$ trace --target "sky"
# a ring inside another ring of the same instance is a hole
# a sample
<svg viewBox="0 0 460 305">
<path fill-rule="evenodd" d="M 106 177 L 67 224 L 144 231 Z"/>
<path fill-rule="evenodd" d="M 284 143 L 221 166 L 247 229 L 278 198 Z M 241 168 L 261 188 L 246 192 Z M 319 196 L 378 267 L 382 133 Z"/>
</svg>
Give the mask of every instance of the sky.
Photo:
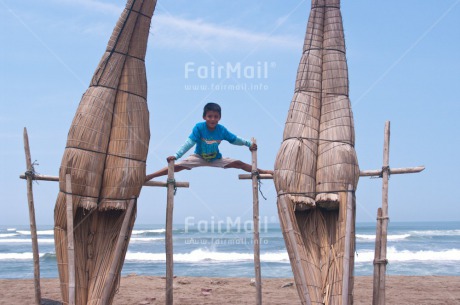
<svg viewBox="0 0 460 305">
<path fill-rule="evenodd" d="M 457 88 L 460 84 L 460 0 L 414 0 L 396 1 L 342 0 L 342 9 L 350 84 L 350 98 L 355 119 L 356 149 L 361 170 L 378 169 L 382 166 L 384 124 L 391 120 L 390 167 L 427 166 L 423 173 L 391 176 L 389 184 L 389 221 L 460 221 L 460 200 L 455 191 L 459 185 L 460 161 L 459 157 L 460 103 Z M 255 137 L 259 146 L 258 163 L 260 168 L 272 168 L 281 143 L 285 120 L 293 93 L 311 2 L 298 0 L 214 1 L 159 0 L 152 21 L 146 59 L 151 136 L 146 171 L 152 172 L 166 165 L 165 158 L 175 152 L 189 135 L 194 124 L 202 120 L 202 107 L 208 102 L 218 102 L 222 107 L 222 124 L 235 134 L 247 139 Z M 26 170 L 23 143 L 23 128 L 27 127 L 33 161 L 37 161 L 36 172 L 57 177 L 70 125 L 82 95 L 87 88 L 118 18 L 126 3 L 119 0 L 0 0 L 0 193 L 0 225 L 29 224 L 26 183 L 18 177 Z M 175 224 L 196 223 L 203 221 L 244 221 L 252 218 L 252 193 L 250 180 L 238 180 L 239 171 L 233 169 L 199 168 L 176 174 L 176 181 L 190 181 L 191 188 L 179 190 L 175 197 L 174 220 Z M 167 192 L 164 188 L 144 187 L 138 201 L 137 224 L 164 224 Z M 357 192 L 357 222 L 375 222 L 377 209 L 381 204 L 382 180 L 361 177 Z M 58 191 L 58 183 L 41 181 L 33 184 L 37 225 L 52 225 L 55 201 Z M 267 200 L 260 197 L 261 223 L 277 222 L 276 193 L 272 180 L 264 180 L 261 189 Z M 223 155 L 251 163 L 251 154 L 247 148 L 223 143 L 220 148 Z"/>
</svg>

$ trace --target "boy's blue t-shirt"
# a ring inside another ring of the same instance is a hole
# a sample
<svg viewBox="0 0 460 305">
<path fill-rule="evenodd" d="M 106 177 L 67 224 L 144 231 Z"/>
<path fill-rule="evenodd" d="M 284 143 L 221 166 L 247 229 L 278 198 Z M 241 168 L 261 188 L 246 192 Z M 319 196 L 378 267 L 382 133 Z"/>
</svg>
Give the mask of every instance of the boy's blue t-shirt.
<svg viewBox="0 0 460 305">
<path fill-rule="evenodd" d="M 210 131 L 207 127 L 205 122 L 200 122 L 195 125 L 189 138 L 195 142 L 196 142 L 195 154 L 200 155 L 204 160 L 210 161 L 222 158 L 222 156 L 219 151 L 218 147 L 222 140 L 225 140 L 231 143 L 236 142 L 237 136 L 228 131 L 223 125 L 217 124 L 214 130 Z"/>
</svg>

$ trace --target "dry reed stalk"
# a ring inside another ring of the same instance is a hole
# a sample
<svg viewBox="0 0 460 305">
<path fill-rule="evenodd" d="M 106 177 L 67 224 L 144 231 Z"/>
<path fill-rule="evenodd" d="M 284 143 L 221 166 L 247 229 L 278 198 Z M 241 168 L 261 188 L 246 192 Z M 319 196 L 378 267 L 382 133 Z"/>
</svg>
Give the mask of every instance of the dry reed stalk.
<svg viewBox="0 0 460 305">
<path fill-rule="evenodd" d="M 312 7 L 308 22 L 302 54 L 297 73 L 294 96 L 290 104 L 281 146 L 275 162 L 274 182 L 278 193 L 278 207 L 281 225 L 292 267 L 297 288 L 302 304 L 350 305 L 341 304 L 346 211 L 344 207 L 343 192 L 350 183 L 355 190 L 359 176 L 359 169 L 354 146 L 354 128 L 350 102 L 348 96 L 348 71 L 345 53 L 345 45 L 340 7 L 340 0 L 312 0 Z M 354 215 L 350 247 L 354 250 Z M 353 290 L 353 274 L 350 270 L 349 291 Z M 354 265 L 350 254 L 350 268 Z"/>
<path fill-rule="evenodd" d="M 289 201 L 286 196 L 280 196 L 278 200 L 277 204 L 283 236 L 285 241 L 288 254 L 293 268 L 294 278 L 299 296 L 303 304 L 311 305 L 309 290 L 307 286 L 307 276 L 311 273 L 305 260 L 306 256 L 306 250 L 297 222 L 295 218 L 294 209 L 295 204 Z"/>
<path fill-rule="evenodd" d="M 119 274 L 117 271 L 122 260 L 123 250 L 127 248 L 127 239 L 129 239 L 131 230 L 130 230 L 129 226 L 134 224 L 130 224 L 131 220 L 135 221 L 131 217 L 133 209 L 134 210 L 136 203 L 135 199 L 132 199 L 129 203 L 124 214 L 121 228 L 119 232 L 115 248 L 114 254 L 114 258 L 112 258 L 107 278 L 103 287 L 101 301 L 102 299 L 102 304 L 107 304 L 110 297 L 112 293 L 111 289 L 117 285 L 114 283 L 119 281 Z"/>
<path fill-rule="evenodd" d="M 94 236 L 93 244 L 95 245 L 93 261 L 94 268 L 90 269 L 88 288 L 88 296 L 87 305 L 103 305 L 101 300 L 102 294 L 106 281 L 109 277 L 109 273 L 112 262 L 115 255 L 114 251 L 123 221 L 124 216 L 126 212 L 122 210 L 109 210 L 107 211 L 95 211 L 98 219 Z M 121 269 L 123 264 L 136 216 L 136 205 L 130 217 L 128 236 L 124 243 L 116 272 L 118 274 L 117 278 L 112 284 L 108 305 L 112 303 L 116 291 Z"/>
<path fill-rule="evenodd" d="M 68 259 L 64 244 L 67 227 L 65 217 L 65 187 L 63 183 L 66 174 L 71 174 L 75 229 L 73 233 L 75 238 L 76 284 L 77 305 L 100 304 L 101 291 L 107 278 L 108 269 L 114 257 L 114 247 L 120 231 L 120 221 L 131 197 L 138 197 L 145 178 L 145 164 L 150 136 L 147 103 L 147 87 L 145 65 L 144 61 L 151 19 L 156 4 L 156 0 L 128 0 L 126 7 L 118 21 L 111 36 L 106 49 L 90 83 L 90 87 L 83 96 L 70 128 L 66 147 L 60 169 L 60 190 L 55 209 L 55 240 L 62 295 L 64 303 L 68 303 L 68 275 L 66 270 Z M 116 267 L 113 271 L 119 275 L 125 256 L 128 239 L 121 253 L 119 262 L 114 262 Z M 116 288 L 116 280 L 110 286 L 109 305 L 112 301 Z M 135 210 L 130 219 L 129 236 L 135 220 Z"/>
<path fill-rule="evenodd" d="M 321 258 L 322 258 L 321 251 L 321 246 L 324 242 L 324 238 L 327 236 L 325 231 L 324 220 L 320 214 L 318 209 L 313 209 L 313 210 L 297 213 L 295 215 L 298 223 L 302 238 L 304 244 L 307 252 L 306 260 L 310 269 L 310 281 L 308 282 L 308 286 L 312 303 L 321 303 L 323 298 L 322 281 Z"/>
</svg>

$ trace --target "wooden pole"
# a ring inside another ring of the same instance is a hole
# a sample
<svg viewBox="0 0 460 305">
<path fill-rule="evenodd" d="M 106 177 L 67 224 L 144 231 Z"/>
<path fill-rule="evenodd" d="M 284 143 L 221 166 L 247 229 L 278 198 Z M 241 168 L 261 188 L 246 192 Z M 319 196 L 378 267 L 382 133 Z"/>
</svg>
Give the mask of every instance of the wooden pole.
<svg viewBox="0 0 460 305">
<path fill-rule="evenodd" d="M 257 154 L 257 150 L 252 150 L 252 179 L 253 201 L 253 232 L 254 254 L 255 282 L 256 286 L 256 305 L 262 305 L 261 275 L 260 258 L 260 248 L 259 225 L 259 209 L 258 186 L 258 181 Z M 252 143 L 256 144 L 256 139 L 252 137 Z"/>
<path fill-rule="evenodd" d="M 71 175 L 66 173 L 66 209 L 67 231 L 67 241 L 68 263 L 69 282 L 68 289 L 69 301 L 69 305 L 75 305 L 75 262 L 74 239 L 74 229 L 73 218 L 74 220 L 73 207 L 72 191 L 71 182 Z"/>
<path fill-rule="evenodd" d="M 105 305 L 108 304 L 113 285 L 118 274 L 117 270 L 123 250 L 125 243 L 129 237 L 129 224 L 131 219 L 132 213 L 136 204 L 136 199 L 132 198 L 129 202 L 127 206 L 121 229 L 116 243 L 114 255 L 112 259 L 109 271 L 103 289 L 101 297 L 102 302 L 101 305 Z"/>
<path fill-rule="evenodd" d="M 377 218 L 377 226 L 376 233 L 375 248 L 374 261 L 373 284 L 373 300 L 372 305 L 378 305 L 379 296 L 380 276 L 380 265 L 381 241 L 382 219 L 382 209 L 378 207 Z"/>
<path fill-rule="evenodd" d="M 39 260 L 39 254 L 37 234 L 35 216 L 33 192 L 32 181 L 33 183 L 33 168 L 31 158 L 28 135 L 26 127 L 24 128 L 23 135 L 25 155 L 27 171 L 27 188 L 27 192 L 29 212 L 29 220 L 31 233 L 32 245 L 34 268 L 34 277 L 35 297 L 35 301 L 36 305 L 40 305 L 41 303 L 40 273 Z"/>
<path fill-rule="evenodd" d="M 34 175 L 33 180 L 50 181 L 58 182 L 59 181 L 59 177 L 55 176 L 44 175 L 40 175 L 36 174 L 38 175 Z M 157 181 L 147 181 L 142 185 L 146 186 L 161 187 L 166 187 L 169 185 L 165 182 Z M 189 182 L 176 182 L 175 185 L 179 188 L 188 188 L 189 186 Z M 26 175 L 23 174 L 18 177 L 21 179 L 27 179 Z"/>
<path fill-rule="evenodd" d="M 349 290 L 350 268 L 350 256 L 352 255 L 351 250 L 351 240 L 353 221 L 353 201 L 354 197 L 352 185 L 348 185 L 348 189 L 346 207 L 347 212 L 346 216 L 345 231 L 345 239 L 344 250 L 343 265 L 342 298 L 342 305 L 349 305 Z"/>
<path fill-rule="evenodd" d="M 175 186 L 174 173 L 174 160 L 168 162 L 167 198 L 166 221 L 165 243 L 166 261 L 166 305 L 173 305 L 173 278 L 174 274 L 173 269 L 173 245 L 172 232 L 173 228 L 172 225 L 173 219 L 174 197 Z"/>
<path fill-rule="evenodd" d="M 360 172 L 360 176 L 372 176 L 382 178 L 382 207 L 378 209 L 375 247 L 374 262 L 373 293 L 373 305 L 385 305 L 385 282 L 387 258 L 387 239 L 388 223 L 389 219 L 388 215 L 388 188 L 389 176 L 392 174 L 398 174 L 417 173 L 422 171 L 426 168 L 423 166 L 404 168 L 389 168 L 389 161 L 390 134 L 390 122 L 386 120 L 384 134 L 383 165 L 381 170 L 368 170 Z"/>
<path fill-rule="evenodd" d="M 385 125 L 384 138 L 383 162 L 382 173 L 382 223 L 381 240 L 380 259 L 379 264 L 380 268 L 379 299 L 379 305 L 385 305 L 385 283 L 386 263 L 383 263 L 386 261 L 387 247 L 387 241 L 388 215 L 388 192 L 389 170 L 389 156 L 390 128 L 390 123 L 388 120 Z"/>
</svg>

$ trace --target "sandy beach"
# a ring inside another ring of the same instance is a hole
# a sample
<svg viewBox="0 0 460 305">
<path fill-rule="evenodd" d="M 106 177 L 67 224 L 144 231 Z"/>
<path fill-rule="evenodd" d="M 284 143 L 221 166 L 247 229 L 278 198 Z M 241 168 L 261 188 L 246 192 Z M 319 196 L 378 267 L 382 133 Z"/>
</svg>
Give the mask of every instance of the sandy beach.
<svg viewBox="0 0 460 305">
<path fill-rule="evenodd" d="M 386 304 L 409 305 L 455 305 L 460 304 L 460 276 L 387 276 Z M 174 304 L 255 304 L 255 287 L 250 285 L 250 278 L 219 278 L 197 277 L 176 277 L 174 281 Z M 122 277 L 118 294 L 113 305 L 136 305 L 165 304 L 165 280 L 160 277 L 130 275 Z M 23 304 L 34 304 L 34 291 L 33 280 L 0 280 L 0 305 Z M 300 304 L 295 287 L 291 285 L 293 279 L 263 279 L 263 304 Z M 356 277 L 355 282 L 354 305 L 369 305 L 372 301 L 372 277 Z M 41 279 L 42 299 L 61 301 L 59 283 L 57 279 Z M 49 302 L 45 304 L 60 304 L 57 302 Z"/>
</svg>

